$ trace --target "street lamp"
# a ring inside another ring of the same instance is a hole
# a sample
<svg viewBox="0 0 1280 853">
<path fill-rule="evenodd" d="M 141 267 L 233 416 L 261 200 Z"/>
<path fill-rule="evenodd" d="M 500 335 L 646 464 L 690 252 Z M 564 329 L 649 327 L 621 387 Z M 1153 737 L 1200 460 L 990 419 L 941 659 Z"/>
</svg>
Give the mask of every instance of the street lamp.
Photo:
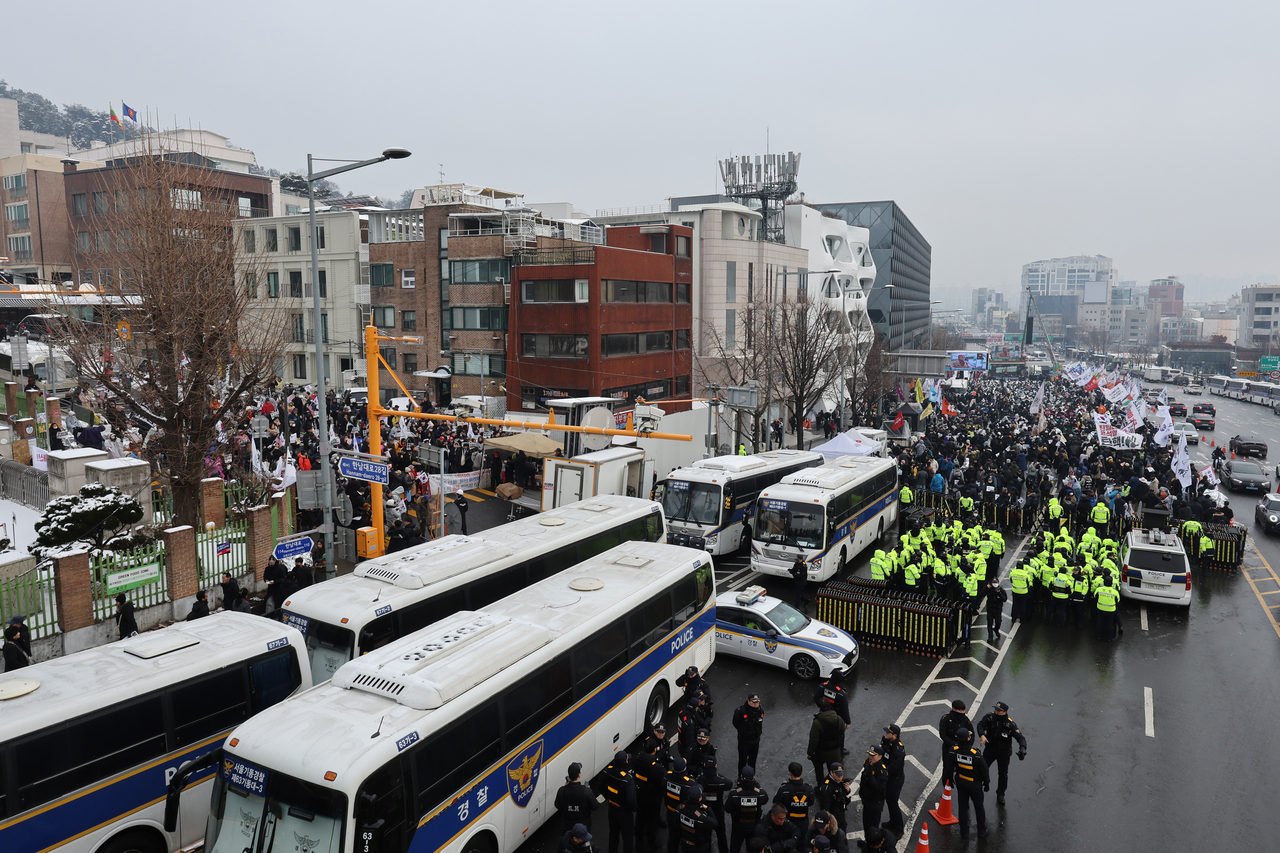
<svg viewBox="0 0 1280 853">
<path fill-rule="evenodd" d="M 411 152 L 402 148 L 387 148 L 379 157 L 358 161 L 324 160 L 324 162 L 341 162 L 346 163 L 317 173 L 313 168 L 313 155 L 307 154 L 307 182 L 308 188 L 313 324 L 315 343 L 315 360 L 317 376 L 317 406 L 320 441 L 322 445 L 329 441 L 326 392 L 326 384 L 320 292 L 318 284 L 318 239 L 314 190 L 316 182 L 338 174 L 393 159 L 409 158 Z M 321 452 L 321 485 L 324 507 L 324 520 L 323 527 L 327 566 L 326 571 L 332 577 L 336 572 L 336 557 L 333 550 L 332 510 L 333 506 L 333 481 L 329 452 Z M 372 362 L 372 369 L 378 370 L 376 355 Z M 376 422 L 370 428 L 379 428 Z M 370 362 L 366 352 L 366 364 Z"/>
</svg>

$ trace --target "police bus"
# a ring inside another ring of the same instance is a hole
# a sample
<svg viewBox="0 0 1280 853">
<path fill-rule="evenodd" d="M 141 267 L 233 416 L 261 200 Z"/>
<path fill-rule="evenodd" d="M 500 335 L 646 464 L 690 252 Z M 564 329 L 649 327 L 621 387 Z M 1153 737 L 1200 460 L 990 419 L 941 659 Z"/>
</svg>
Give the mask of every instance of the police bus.
<svg viewBox="0 0 1280 853">
<path fill-rule="evenodd" d="M 1226 396 L 1226 385 L 1230 378 L 1224 375 L 1213 375 L 1205 379 L 1203 384 L 1211 394 L 1221 396 Z"/>
<path fill-rule="evenodd" d="M 313 682 L 323 683 L 344 663 L 461 610 L 475 610 L 625 541 L 664 542 L 665 526 L 660 506 L 652 501 L 622 496 L 599 496 L 468 536 L 454 535 L 363 562 L 351 573 L 299 590 L 285 602 L 284 619 L 305 634 Z"/>
<path fill-rule="evenodd" d="M 1244 399 L 1247 392 L 1248 382 L 1246 379 L 1238 378 L 1228 378 L 1223 390 L 1223 396 L 1233 399 L 1239 400 Z"/>
<path fill-rule="evenodd" d="M 666 711 L 678 677 L 690 664 L 706 668 L 714 657 L 714 583 L 711 557 L 702 551 L 663 544 L 630 541 L 479 610 L 463 611 L 343 666 L 330 681 L 233 730 L 226 746 L 190 767 L 218 767 L 204 846 L 206 853 L 230 853 L 304 850 L 308 853 L 511 852 L 554 815 L 554 794 L 570 763 L 578 762 L 589 779 Z M 169 814 L 176 812 L 182 776 L 171 786 Z"/>
<path fill-rule="evenodd" d="M 311 684 L 303 639 L 297 631 L 257 616 L 228 612 L 146 633 L 0 675 L 0 850 L 114 853 L 166 853 L 197 842 L 204 834 L 211 773 L 190 776 L 187 800 L 171 829 L 164 830 L 163 806 L 167 783 L 182 764 L 219 746 L 230 729 Z"/>
<path fill-rule="evenodd" d="M 706 550 L 716 555 L 733 553 L 750 542 L 750 530 L 756 499 L 762 490 L 777 483 L 787 474 L 823 464 L 824 458 L 819 453 L 790 449 L 782 449 L 753 455 L 729 455 L 694 461 L 692 467 L 675 470 L 656 485 L 654 498 L 661 502 L 669 526 L 667 542 Z"/>
<path fill-rule="evenodd" d="M 1252 403 L 1264 405 L 1271 407 L 1280 397 L 1280 386 L 1266 382 L 1248 382 L 1246 388 L 1244 399 Z"/>
<path fill-rule="evenodd" d="M 818 468 L 786 476 L 779 484 L 763 491 L 758 499 L 751 545 L 751 569 L 768 575 L 788 576 L 798 554 L 805 560 L 808 580 L 822 581 L 844 571 L 849 561 L 896 524 L 898 513 L 897 469 L 895 461 L 874 457 L 840 457 Z"/>
</svg>

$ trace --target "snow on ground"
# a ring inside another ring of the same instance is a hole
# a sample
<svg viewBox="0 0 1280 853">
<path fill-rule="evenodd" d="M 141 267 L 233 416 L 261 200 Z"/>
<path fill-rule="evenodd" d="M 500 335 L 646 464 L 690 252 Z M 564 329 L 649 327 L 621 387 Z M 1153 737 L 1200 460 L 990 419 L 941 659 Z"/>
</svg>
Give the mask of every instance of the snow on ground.
<svg viewBox="0 0 1280 853">
<path fill-rule="evenodd" d="M 16 550 L 24 552 L 36 541 L 35 525 L 42 515 L 41 511 L 7 499 L 0 498 L 0 525 L 3 525 L 3 538 L 11 538 L 11 546 Z"/>
</svg>

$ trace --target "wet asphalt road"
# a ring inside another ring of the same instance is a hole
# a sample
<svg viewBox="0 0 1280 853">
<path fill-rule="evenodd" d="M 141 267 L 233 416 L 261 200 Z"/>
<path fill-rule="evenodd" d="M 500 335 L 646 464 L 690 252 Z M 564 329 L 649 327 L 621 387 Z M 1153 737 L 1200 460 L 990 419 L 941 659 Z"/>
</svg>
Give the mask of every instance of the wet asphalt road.
<svg viewBox="0 0 1280 853">
<path fill-rule="evenodd" d="M 957 830 L 929 820 L 931 853 L 959 850 L 1028 851 L 1199 849 L 1252 851 L 1272 848 L 1280 834 L 1280 811 L 1271 803 L 1280 765 L 1280 741 L 1274 721 L 1280 716 L 1280 633 L 1268 613 L 1280 615 L 1280 583 L 1266 565 L 1280 567 L 1280 536 L 1252 535 L 1254 497 L 1238 495 L 1231 502 L 1239 521 L 1252 528 L 1245 573 L 1197 575 L 1190 610 L 1122 601 L 1124 634 L 1110 645 L 1094 641 L 1090 625 L 1080 630 L 1030 623 L 1010 629 L 998 648 L 978 643 L 945 661 L 866 648 L 851 683 L 853 724 L 847 738 L 851 776 L 889 722 L 900 722 L 910 758 L 902 797 L 909 828 L 898 849 L 913 851 L 920 831 L 915 805 L 934 808 L 940 794 L 940 743 L 932 730 L 953 698 L 969 702 L 975 721 L 998 700 L 1008 703 L 1030 746 L 1026 761 L 1012 760 L 1007 805 L 995 806 L 995 779 L 986 798 L 990 835 L 961 842 Z M 798 682 L 785 671 L 720 655 L 708 674 L 718 704 L 711 737 L 729 766 L 736 759 L 736 742 L 728 716 L 748 691 L 760 692 L 767 719 L 757 777 L 772 795 L 785 776 L 787 761 L 800 760 L 813 775 L 804 753 L 813 709 L 813 684 Z M 1217 429 L 1191 450 L 1193 462 L 1208 464 L 1211 439 L 1224 441 L 1238 432 L 1259 434 L 1273 448 L 1272 467 L 1280 458 L 1280 418 L 1263 407 L 1206 395 L 1218 408 Z M 752 580 L 740 559 L 717 562 L 720 588 L 744 586 Z M 523 849 L 535 853 L 554 853 L 559 838 L 554 818 Z M 851 830 L 861 829 L 857 803 L 849 814 Z M 599 811 L 595 829 L 604 831 L 608 819 Z M 608 833 L 596 836 L 603 851 Z M 866 574 L 865 553 L 857 570 Z M 1148 730 L 1147 689 L 1151 698 Z"/>
</svg>

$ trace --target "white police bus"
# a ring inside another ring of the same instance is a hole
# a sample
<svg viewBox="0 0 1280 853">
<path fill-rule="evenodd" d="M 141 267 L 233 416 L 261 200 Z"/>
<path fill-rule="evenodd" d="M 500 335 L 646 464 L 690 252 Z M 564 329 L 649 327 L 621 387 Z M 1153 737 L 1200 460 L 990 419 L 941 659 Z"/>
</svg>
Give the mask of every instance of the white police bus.
<svg viewBox="0 0 1280 853">
<path fill-rule="evenodd" d="M 1221 396 L 1226 396 L 1226 386 L 1231 377 L 1223 375 L 1214 375 L 1205 379 L 1203 384 L 1208 389 L 1210 394 Z"/>
<path fill-rule="evenodd" d="M 896 462 L 878 457 L 840 457 L 818 468 L 789 475 L 779 484 L 762 492 L 757 503 L 751 548 L 751 569 L 765 574 L 788 577 L 798 554 L 806 562 L 808 580 L 822 581 L 844 571 L 848 562 L 897 523 L 898 499 Z"/>
<path fill-rule="evenodd" d="M 660 506 L 652 501 L 622 496 L 599 496 L 467 536 L 454 535 L 360 563 L 353 572 L 300 590 L 285 601 L 284 619 L 305 634 L 314 683 L 324 682 L 344 663 L 461 610 L 478 609 L 625 541 L 664 542 L 665 526 Z"/>
<path fill-rule="evenodd" d="M 311 684 L 303 638 L 297 631 L 261 617 L 231 612 L 172 626 L 0 675 L 0 852 L 13 853 L 58 850 L 70 853 L 166 853 L 195 843 L 204 835 L 211 774 L 207 772 L 187 778 L 188 797 L 171 830 L 164 829 L 162 804 L 169 781 L 183 763 L 220 746 L 230 729 Z"/>
<path fill-rule="evenodd" d="M 668 525 L 667 542 L 702 549 L 716 555 L 733 553 L 750 542 L 750 530 L 757 497 L 762 490 L 777 483 L 787 474 L 823 464 L 824 458 L 817 453 L 787 448 L 753 455 L 729 455 L 694 461 L 692 467 L 675 470 L 656 485 L 654 498 L 661 502 Z"/>
<path fill-rule="evenodd" d="M 631 541 L 477 611 L 463 611 L 343 666 L 330 681 L 235 729 L 225 747 L 186 769 L 218 766 L 205 841 L 206 853 L 230 853 L 304 850 L 308 853 L 507 852 L 531 836 L 554 812 L 554 794 L 570 763 L 579 762 L 590 779 L 668 708 L 677 677 L 690 665 L 707 667 L 714 659 L 714 582 L 711 558 L 705 552 L 663 544 Z M 171 786 L 170 813 L 175 813 L 182 775 Z"/>
</svg>

